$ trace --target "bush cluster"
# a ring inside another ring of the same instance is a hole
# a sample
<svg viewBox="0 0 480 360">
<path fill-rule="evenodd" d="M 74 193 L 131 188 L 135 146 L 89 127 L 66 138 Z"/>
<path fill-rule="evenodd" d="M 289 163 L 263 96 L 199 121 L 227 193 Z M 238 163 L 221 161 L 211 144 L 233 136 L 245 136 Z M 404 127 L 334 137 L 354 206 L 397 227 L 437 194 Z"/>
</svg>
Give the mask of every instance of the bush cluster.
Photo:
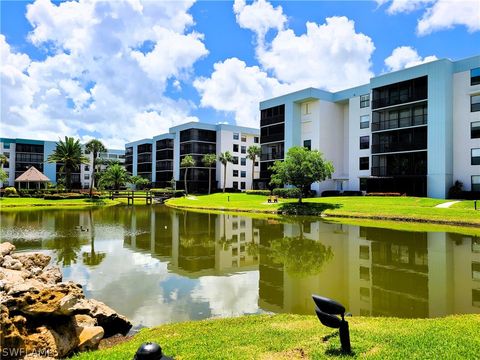
<svg viewBox="0 0 480 360">
<path fill-rule="evenodd" d="M 6 187 L 3 192 L 4 192 L 4 196 L 12 197 L 13 194 L 13 197 L 18 197 L 17 190 L 13 187 Z"/>
<path fill-rule="evenodd" d="M 72 199 L 83 199 L 88 197 L 89 196 L 77 193 L 63 193 L 59 194 L 49 194 L 44 196 L 44 199 L 47 200 L 53 200 Z"/>
<path fill-rule="evenodd" d="M 154 188 L 150 191 L 155 195 L 170 195 L 174 197 L 181 197 L 185 195 L 185 191 L 183 190 L 174 190 L 170 188 Z"/>
<path fill-rule="evenodd" d="M 269 196 L 271 195 L 271 191 L 269 190 L 246 190 L 246 192 L 244 193 L 251 195 L 260 195 Z"/>
<path fill-rule="evenodd" d="M 397 192 L 370 192 L 372 193 L 367 193 L 366 196 L 406 196 L 406 194 L 402 194 Z"/>
<path fill-rule="evenodd" d="M 301 193 L 300 189 L 296 188 L 277 188 L 273 190 L 273 195 L 283 198 L 299 198 L 301 194 Z"/>
</svg>

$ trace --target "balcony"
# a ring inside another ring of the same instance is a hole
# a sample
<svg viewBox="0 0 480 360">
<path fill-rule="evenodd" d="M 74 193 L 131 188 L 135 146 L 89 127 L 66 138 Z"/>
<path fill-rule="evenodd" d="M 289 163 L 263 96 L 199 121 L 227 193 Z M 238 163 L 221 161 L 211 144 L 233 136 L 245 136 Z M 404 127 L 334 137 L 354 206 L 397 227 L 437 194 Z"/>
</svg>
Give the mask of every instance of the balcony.
<svg viewBox="0 0 480 360">
<path fill-rule="evenodd" d="M 280 160 L 284 159 L 284 153 L 282 152 L 283 153 L 273 154 L 261 154 L 260 160 L 263 161 L 269 161 Z"/>
<path fill-rule="evenodd" d="M 401 118 L 376 122 L 372 122 L 371 126 L 372 132 L 393 129 L 402 128 L 416 126 L 427 125 L 428 114 L 423 114 L 425 115 L 414 116 L 403 118 Z"/>
</svg>

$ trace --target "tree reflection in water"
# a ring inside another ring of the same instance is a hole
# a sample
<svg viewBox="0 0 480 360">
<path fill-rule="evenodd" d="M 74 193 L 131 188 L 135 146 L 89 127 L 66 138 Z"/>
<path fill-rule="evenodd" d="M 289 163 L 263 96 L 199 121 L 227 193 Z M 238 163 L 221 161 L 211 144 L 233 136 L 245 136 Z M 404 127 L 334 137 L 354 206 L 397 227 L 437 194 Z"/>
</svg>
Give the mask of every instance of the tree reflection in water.
<svg viewBox="0 0 480 360">
<path fill-rule="evenodd" d="M 83 260 L 83 264 L 90 266 L 95 266 L 100 264 L 106 256 L 106 253 L 102 252 L 95 252 L 94 244 L 95 240 L 95 225 L 93 215 L 93 210 L 91 209 L 89 210 L 90 230 L 90 252 L 82 252 Z"/>
</svg>

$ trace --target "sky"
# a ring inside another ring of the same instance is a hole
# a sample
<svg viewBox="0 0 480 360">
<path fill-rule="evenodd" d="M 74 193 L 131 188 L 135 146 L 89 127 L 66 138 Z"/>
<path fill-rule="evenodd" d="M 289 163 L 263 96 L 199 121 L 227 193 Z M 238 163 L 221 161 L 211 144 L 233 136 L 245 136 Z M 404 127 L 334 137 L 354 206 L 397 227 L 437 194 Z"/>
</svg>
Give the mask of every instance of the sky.
<svg viewBox="0 0 480 360">
<path fill-rule="evenodd" d="M 1 21 L 0 42 L 1 103 L 0 136 L 59 141 L 62 136 L 73 136 L 85 142 L 95 137 L 111 148 L 124 148 L 125 143 L 165 133 L 171 127 L 191 121 L 259 127 L 259 101 L 312 86 L 330 91 L 336 91 L 368 83 L 371 77 L 442 58 L 457 60 L 480 54 L 480 0 L 382 0 L 360 1 L 194 1 L 91 0 L 63 1 L 38 0 L 26 2 L 0 0 Z"/>
</svg>

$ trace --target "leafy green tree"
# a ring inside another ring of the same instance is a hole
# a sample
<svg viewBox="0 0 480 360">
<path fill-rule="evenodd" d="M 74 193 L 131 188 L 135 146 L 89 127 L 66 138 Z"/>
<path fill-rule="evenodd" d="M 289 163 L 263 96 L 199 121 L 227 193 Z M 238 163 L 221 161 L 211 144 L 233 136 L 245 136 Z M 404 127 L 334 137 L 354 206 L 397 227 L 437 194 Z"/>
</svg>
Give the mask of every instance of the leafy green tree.
<svg viewBox="0 0 480 360">
<path fill-rule="evenodd" d="M 195 166 L 197 164 L 191 155 L 186 155 L 181 161 L 181 167 L 185 168 L 184 179 L 185 194 L 188 195 L 187 177 L 188 169 Z"/>
<path fill-rule="evenodd" d="M 95 139 L 91 139 L 85 146 L 86 150 L 87 150 L 92 153 L 93 163 L 93 165 L 90 188 L 90 196 L 91 198 L 93 194 L 93 190 L 95 186 L 95 180 L 97 173 L 98 169 L 97 168 L 101 163 L 98 158 L 100 153 L 105 152 L 107 152 L 107 150 L 103 143 L 99 140 Z"/>
<path fill-rule="evenodd" d="M 212 154 L 205 154 L 202 159 L 203 164 L 209 168 L 209 189 L 208 194 L 211 194 L 211 171 L 212 167 L 216 162 L 217 161 L 216 154 Z"/>
<path fill-rule="evenodd" d="M 6 172 L 5 172 L 3 168 L 6 163 L 8 162 L 8 158 L 3 154 L 0 154 L 0 182 L 3 183 L 7 180 L 8 180 L 8 176 Z"/>
<path fill-rule="evenodd" d="M 128 182 L 134 185 L 135 187 L 135 189 L 142 189 L 146 186 L 150 184 L 150 181 L 146 178 L 139 176 L 131 176 Z"/>
<path fill-rule="evenodd" d="M 269 168 L 273 172 L 270 183 L 278 186 L 283 184 L 288 185 L 292 185 L 300 189 L 299 202 L 301 204 L 303 193 L 315 182 L 320 182 L 331 177 L 334 171 L 333 162 L 326 161 L 318 150 L 309 150 L 303 147 L 296 146 L 289 149 L 284 161 L 275 161 L 274 165 Z"/>
<path fill-rule="evenodd" d="M 229 151 L 225 151 L 227 152 L 222 153 L 218 156 L 218 160 L 221 162 L 224 167 L 223 192 L 225 192 L 227 176 L 227 166 L 229 162 L 233 162 L 233 157 Z"/>
<path fill-rule="evenodd" d="M 128 182 L 130 177 L 128 173 L 124 167 L 117 163 L 116 163 L 109 166 L 102 174 L 100 178 L 100 185 L 108 187 L 112 187 L 113 189 L 118 190 Z"/>
<path fill-rule="evenodd" d="M 78 170 L 81 164 L 89 164 L 89 159 L 82 154 L 82 149 L 79 140 L 75 140 L 73 137 L 69 137 L 65 136 L 65 140 L 63 142 L 61 139 L 56 143 L 56 147 L 52 154 L 46 159 L 50 163 L 61 163 L 60 172 L 65 174 L 65 184 L 68 190 L 72 189 L 71 188 L 71 174 L 74 170 Z"/>
<path fill-rule="evenodd" d="M 252 161 L 252 178 L 251 187 L 252 191 L 254 187 L 254 172 L 256 159 L 261 156 L 261 150 L 260 146 L 256 145 L 252 145 L 247 148 L 247 158 Z"/>
</svg>

